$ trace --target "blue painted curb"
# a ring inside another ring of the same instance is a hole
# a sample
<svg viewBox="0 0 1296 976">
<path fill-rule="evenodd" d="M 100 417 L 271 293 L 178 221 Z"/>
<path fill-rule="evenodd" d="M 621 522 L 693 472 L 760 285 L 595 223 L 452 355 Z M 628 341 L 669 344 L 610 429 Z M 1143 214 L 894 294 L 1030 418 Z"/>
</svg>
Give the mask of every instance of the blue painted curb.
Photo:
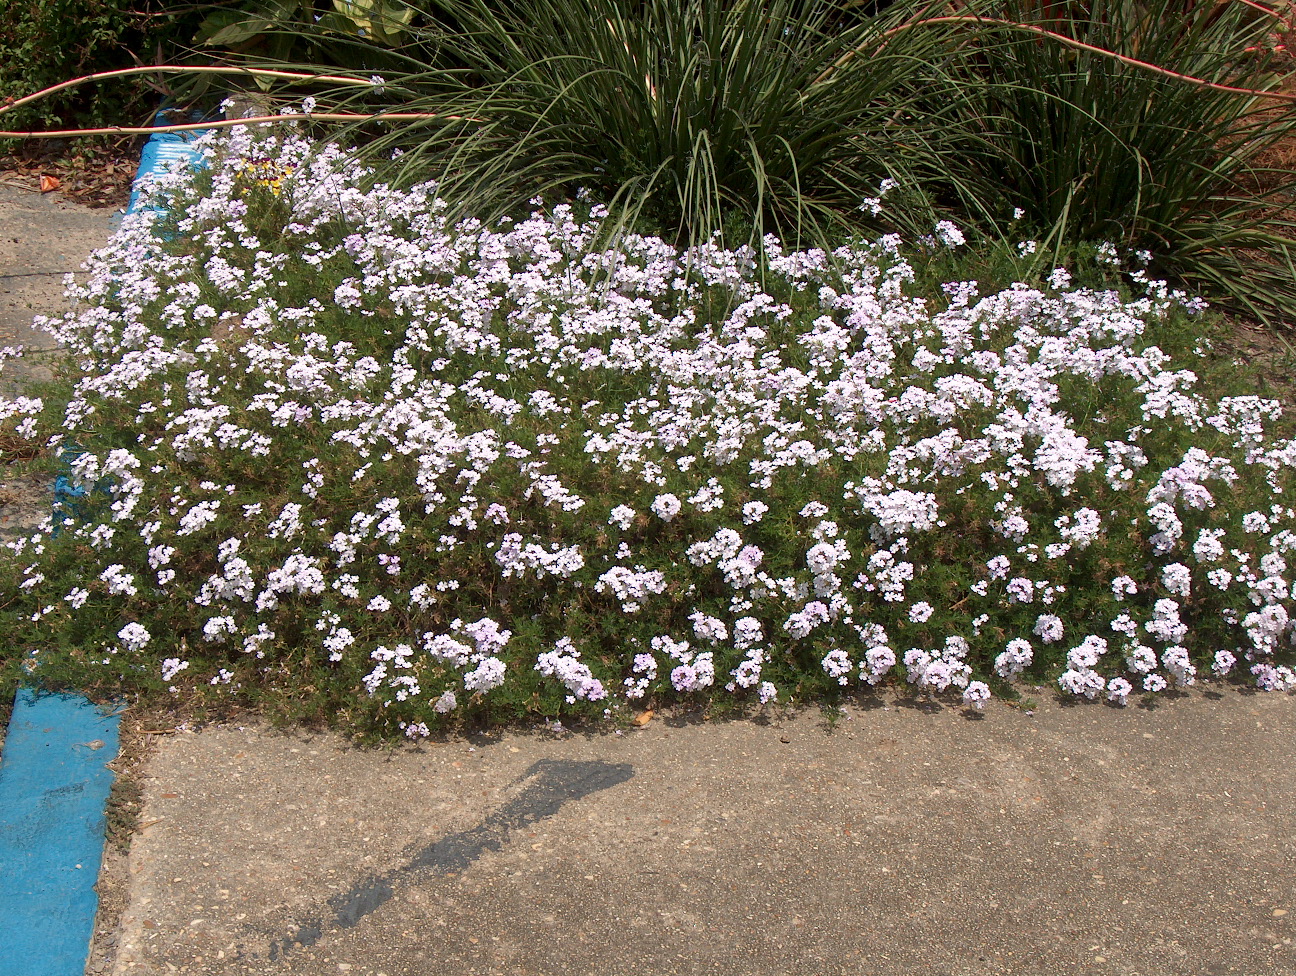
<svg viewBox="0 0 1296 976">
<path fill-rule="evenodd" d="M 126 213 L 136 213 L 141 207 L 141 186 L 147 177 L 167 175 L 173 162 L 183 161 L 192 166 L 203 165 L 203 156 L 192 144 L 208 130 L 198 130 L 178 133 L 156 133 L 147 140 L 141 154 L 141 161 L 134 180 Z M 154 116 L 154 125 L 165 125 L 173 121 L 171 111 L 163 109 Z M 204 117 L 199 113 L 194 113 L 183 121 L 205 121 Z M 150 205 L 149 209 L 161 209 Z"/>
<path fill-rule="evenodd" d="M 115 774 L 105 765 L 118 756 L 118 716 L 106 714 L 80 696 L 53 694 L 39 696 L 27 688 L 18 690 L 0 761 L 0 976 L 80 976 L 84 973 L 97 909 L 96 883 L 104 844 L 105 806 Z"/>
<path fill-rule="evenodd" d="M 0 761 L 0 976 L 83 976 L 88 959 L 98 905 L 96 884 L 103 853 L 106 803 L 115 777 L 106 764 L 119 754 L 118 715 L 105 713 L 81 696 L 61 694 L 40 695 L 24 687 L 17 692 Z M 196 135 L 156 133 L 145 144 L 127 212 L 135 212 L 140 203 L 139 186 L 149 176 L 165 174 L 178 158 L 199 166 L 203 157 L 191 144 Z M 76 515 L 78 501 L 86 492 L 61 475 L 55 481 L 55 513 Z M 154 123 L 165 124 L 167 115 L 159 111 Z"/>
</svg>

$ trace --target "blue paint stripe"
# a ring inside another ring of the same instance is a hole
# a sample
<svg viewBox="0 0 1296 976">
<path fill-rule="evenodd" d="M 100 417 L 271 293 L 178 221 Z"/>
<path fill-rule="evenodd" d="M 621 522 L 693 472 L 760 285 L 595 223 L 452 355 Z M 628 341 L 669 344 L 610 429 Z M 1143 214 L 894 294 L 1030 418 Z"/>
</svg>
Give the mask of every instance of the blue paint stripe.
<svg viewBox="0 0 1296 976">
<path fill-rule="evenodd" d="M 60 694 L 39 696 L 25 687 L 17 692 L 0 760 L 0 976 L 84 976 L 98 905 L 96 885 L 103 852 L 106 804 L 115 774 L 105 765 L 119 754 L 118 716 L 105 713 L 81 696 Z M 176 158 L 199 164 L 202 159 L 185 138 L 158 132 L 147 141 L 134 184 L 151 175 L 163 175 Z M 139 202 L 138 190 L 133 190 L 127 212 L 134 212 Z"/>
<path fill-rule="evenodd" d="M 0 760 L 0 976 L 81 976 L 85 970 L 97 907 L 96 881 L 103 851 L 105 806 L 114 776 L 105 764 L 118 756 L 118 716 L 108 715 L 78 695 L 37 695 L 29 689 L 19 689 Z"/>
</svg>

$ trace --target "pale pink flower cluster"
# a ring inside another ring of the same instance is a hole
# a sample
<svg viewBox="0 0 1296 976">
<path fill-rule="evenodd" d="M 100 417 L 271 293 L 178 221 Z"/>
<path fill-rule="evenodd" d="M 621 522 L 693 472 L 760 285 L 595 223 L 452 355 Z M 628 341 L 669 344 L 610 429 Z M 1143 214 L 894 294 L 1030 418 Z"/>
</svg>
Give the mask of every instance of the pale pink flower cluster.
<svg viewBox="0 0 1296 976">
<path fill-rule="evenodd" d="M 64 526 L 86 549 L 82 586 L 41 597 L 49 577 L 40 540 L 23 543 L 22 591 L 82 614 L 92 602 L 115 608 L 102 646 L 139 655 L 153 646 L 138 615 L 150 600 L 177 601 L 167 619 L 192 621 L 189 644 L 260 662 L 290 632 L 331 667 L 357 667 L 368 692 L 401 715 L 407 735 L 514 680 L 545 681 L 572 705 L 709 691 L 773 702 L 792 661 L 827 685 L 859 688 L 902 676 L 923 693 L 958 693 L 970 708 L 984 708 L 991 671 L 1008 680 L 1064 656 L 1061 689 L 1111 703 L 1247 665 L 1260 688 L 1289 688 L 1296 512 L 1280 503 L 1296 463 L 1296 446 L 1269 434 L 1278 407 L 1254 396 L 1210 401 L 1147 334 L 1183 303 L 1150 284 L 1142 299 L 1080 289 L 1056 271 L 1048 291 L 1021 285 L 982 297 L 973 282 L 950 283 L 944 305 L 913 297 L 899 239 L 788 254 L 772 239 L 731 252 L 712 242 L 686 252 L 633 233 L 602 249 L 597 209 L 585 220 L 568 204 L 492 227 L 470 219 L 451 225 L 434 186 L 370 187 L 339 150 L 241 129 L 211 143 L 210 191 L 187 199 L 170 249 L 150 237 L 154 214 L 129 218 L 74 291 L 79 310 L 47 326 L 85 367 L 50 446 L 90 433 L 107 413 L 139 433 L 136 444 L 99 451 L 88 438 L 69 473 L 78 487 L 108 491 L 112 502 L 91 522 Z M 260 238 L 230 161 L 253 153 L 282 163 L 287 246 Z M 44 404 L 0 402 L 0 423 L 26 436 Z M 1133 404 L 1135 426 L 1108 422 L 1105 402 L 1071 402 L 1098 389 Z M 282 475 L 282 492 L 249 489 L 239 473 Z M 317 277 L 330 285 L 321 297 L 296 299 L 290 283 Z M 937 238 L 951 248 L 964 243 L 957 227 L 938 225 Z"/>
</svg>

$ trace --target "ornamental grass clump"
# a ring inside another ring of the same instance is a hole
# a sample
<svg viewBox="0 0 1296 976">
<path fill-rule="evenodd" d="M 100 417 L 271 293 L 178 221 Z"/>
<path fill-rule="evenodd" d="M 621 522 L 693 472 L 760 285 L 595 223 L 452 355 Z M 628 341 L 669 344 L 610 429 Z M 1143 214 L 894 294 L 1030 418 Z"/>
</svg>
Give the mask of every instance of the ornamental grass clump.
<svg viewBox="0 0 1296 976">
<path fill-rule="evenodd" d="M 1210 390 L 1202 304 L 1138 274 L 1136 295 L 1080 286 L 1060 267 L 1037 284 L 996 288 L 957 278 L 919 294 L 916 266 L 957 265 L 963 234 L 948 222 L 911 247 L 895 237 L 793 253 L 768 236 L 757 248 L 677 247 L 633 233 L 602 247 L 601 208 L 561 203 L 516 221 L 451 220 L 435 186 L 375 187 L 336 149 L 313 153 L 305 139 L 240 131 L 207 145 L 209 169 L 167 181 L 171 218 L 141 212 L 92 260 L 74 312 L 47 325 L 70 352 L 68 367 L 42 398 L 3 402 L 4 429 L 64 461 L 82 494 L 37 534 L 11 545 L 3 601 L 8 647 L 33 659 L 9 661 L 9 676 L 203 702 L 260 702 L 273 713 L 320 717 L 365 734 L 418 736 L 462 720 L 613 716 L 661 702 L 747 706 L 838 699 L 891 687 L 980 707 L 1022 680 L 1115 705 L 1230 674 L 1272 690 L 1294 688 L 1288 564 L 1296 547 L 1296 511 L 1288 506 L 1296 444 L 1277 434 L 1278 403 Z"/>
<path fill-rule="evenodd" d="M 959 123 L 985 138 L 965 160 L 965 181 L 980 191 L 969 212 L 982 208 L 988 216 L 1016 211 L 1042 237 L 1065 241 L 1109 241 L 1154 252 L 1161 273 L 1228 300 L 1231 307 L 1275 325 L 1296 322 L 1296 245 L 1290 211 L 1293 182 L 1290 167 L 1275 164 L 1273 147 L 1290 142 L 1296 127 L 1296 105 L 1284 77 L 1291 73 L 1269 50 L 1273 33 L 1291 31 L 1285 15 L 1246 0 L 1210 4 L 1157 0 L 1092 0 L 1041 4 L 1035 0 L 1007 0 L 978 16 L 929 17 L 961 32 L 966 57 L 953 69 L 968 97 L 958 105 Z"/>
<path fill-rule="evenodd" d="M 756 241 L 766 232 L 809 247 L 872 216 L 859 208 L 860 189 L 894 177 L 915 191 L 940 175 L 946 185 L 961 181 L 958 159 L 978 137 L 953 124 L 967 98 L 945 69 L 952 56 L 948 30 L 895 31 L 912 12 L 905 6 L 870 12 L 832 2 L 714 0 L 432 0 L 423 4 L 405 42 L 382 54 L 393 61 L 373 90 L 317 85 L 320 108 L 423 114 L 418 120 L 358 123 L 345 134 L 371 162 L 401 152 L 384 177 L 394 183 L 434 180 L 459 215 L 524 214 L 532 196 L 585 188 L 610 209 L 604 230 L 651 228 L 670 242 L 694 245 L 719 230 L 731 246 Z M 321 25 L 283 23 L 280 29 L 319 34 Z M 926 218 L 926 201 L 913 200 L 910 209 Z M 320 70 L 307 64 L 292 64 L 293 70 Z M 906 210 L 892 216 L 915 220 Z"/>
</svg>

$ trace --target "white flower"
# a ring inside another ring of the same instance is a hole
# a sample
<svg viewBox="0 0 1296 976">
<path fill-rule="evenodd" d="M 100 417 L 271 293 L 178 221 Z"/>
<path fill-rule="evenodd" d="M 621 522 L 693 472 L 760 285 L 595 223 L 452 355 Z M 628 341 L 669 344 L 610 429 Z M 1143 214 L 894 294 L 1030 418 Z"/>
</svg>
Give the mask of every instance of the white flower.
<svg viewBox="0 0 1296 976">
<path fill-rule="evenodd" d="M 635 613 L 642 607 L 642 601 L 651 594 L 659 594 L 664 593 L 667 585 L 665 575 L 659 570 L 648 571 L 639 566 L 633 570 L 617 565 L 600 576 L 595 585 L 595 591 L 602 593 L 610 590 L 621 603 L 623 611 L 629 614 Z"/>
<path fill-rule="evenodd" d="M 1055 523 L 1060 530 L 1061 536 L 1080 548 L 1085 548 L 1092 544 L 1098 538 L 1102 527 L 1100 514 L 1087 506 L 1076 511 L 1074 515 L 1074 525 L 1071 517 L 1065 516 L 1060 517 Z"/>
<path fill-rule="evenodd" d="M 1216 675 L 1222 677 L 1230 673 L 1236 663 L 1237 659 L 1233 653 L 1225 649 L 1221 649 L 1216 651 L 1212 665 L 1212 669 Z"/>
<path fill-rule="evenodd" d="M 871 684 L 877 684 L 883 680 L 897 664 L 897 659 L 895 653 L 890 647 L 883 645 L 875 645 L 869 647 L 860 666 L 862 675 Z M 862 674 L 867 663 L 868 675 Z"/>
<path fill-rule="evenodd" d="M 1242 522 L 1244 531 L 1254 534 L 1267 532 L 1270 531 L 1270 523 L 1268 518 L 1264 513 L 1258 512 L 1252 512 L 1244 515 Z"/>
<path fill-rule="evenodd" d="M 1191 588 L 1191 573 L 1187 566 L 1180 563 L 1172 563 L 1162 568 L 1162 583 L 1167 591 L 1179 597 L 1187 599 Z"/>
<path fill-rule="evenodd" d="M 1093 700 L 1106 689 L 1106 680 L 1091 669 L 1085 668 L 1079 669 L 1069 668 L 1058 679 L 1059 686 L 1064 690 L 1079 697 L 1083 697 Z"/>
<path fill-rule="evenodd" d="M 1147 674 L 1154 670 L 1157 662 L 1155 652 L 1145 645 L 1136 643 L 1126 645 L 1126 663 L 1128 668 L 1136 673 Z"/>
<path fill-rule="evenodd" d="M 1222 591 L 1227 590 L 1233 581 L 1233 574 L 1228 571 L 1221 568 L 1211 569 L 1207 574 L 1207 578 L 1210 583 Z"/>
<path fill-rule="evenodd" d="M 1059 617 L 1051 614 L 1043 614 L 1038 617 L 1033 632 L 1046 643 L 1054 643 L 1062 638 L 1064 630 L 1063 623 Z"/>
<path fill-rule="evenodd" d="M 663 521 L 670 522 L 681 512 L 682 505 L 678 497 L 670 493 L 657 495 L 651 506 L 651 510 Z"/>
<path fill-rule="evenodd" d="M 982 711 L 991 696 L 990 689 L 983 681 L 971 681 L 963 691 L 962 699 L 964 704 L 978 711 Z"/>
<path fill-rule="evenodd" d="M 721 642 L 728 639 L 728 631 L 723 621 L 699 612 L 695 612 L 688 617 L 693 624 L 694 633 L 701 639 L 713 642 Z"/>
<path fill-rule="evenodd" d="M 966 243 L 966 238 L 960 229 L 954 224 L 946 219 L 937 223 L 935 227 L 935 237 L 951 249 L 961 246 Z"/>
<path fill-rule="evenodd" d="M 1182 643 L 1189 630 L 1180 618 L 1178 602 L 1162 598 L 1153 605 L 1153 619 L 1144 624 L 1144 629 L 1155 638 L 1169 644 Z"/>
<path fill-rule="evenodd" d="M 134 579 L 133 575 L 125 571 L 124 565 L 118 564 L 109 565 L 98 577 L 107 584 L 109 595 L 126 595 L 131 596 L 136 595 L 137 589 L 134 584 Z"/>
<path fill-rule="evenodd" d="M 763 640 L 763 628 L 760 621 L 752 617 L 743 617 L 734 622 L 734 644 L 737 649 L 743 650 L 759 643 Z"/>
<path fill-rule="evenodd" d="M 151 636 L 147 629 L 135 621 L 124 626 L 117 635 L 127 650 L 132 651 L 139 651 L 150 642 Z"/>
<path fill-rule="evenodd" d="M 1224 555 L 1225 549 L 1220 540 L 1225 533 L 1223 529 L 1210 530 L 1202 529 L 1193 547 L 1194 554 L 1199 562 L 1212 562 L 1220 559 Z"/>
<path fill-rule="evenodd" d="M 1137 586 L 1136 582 L 1133 578 L 1123 574 L 1112 581 L 1111 587 L 1113 594 L 1117 600 L 1123 601 L 1126 595 L 1133 595 L 1137 593 Z"/>
<path fill-rule="evenodd" d="M 1163 666 L 1174 676 L 1177 687 L 1186 687 L 1195 683 L 1196 668 L 1190 662 L 1187 650 L 1179 644 L 1166 649 L 1162 654 L 1161 659 Z"/>
<path fill-rule="evenodd" d="M 1091 635 L 1085 638 L 1083 642 L 1068 651 L 1067 660 L 1068 666 L 1074 670 L 1081 671 L 1095 667 L 1101 657 L 1108 649 L 1107 641 L 1103 638 Z"/>
<path fill-rule="evenodd" d="M 480 661 L 476 668 L 464 676 L 464 687 L 469 691 L 484 693 L 503 684 L 506 676 L 506 664 L 496 657 L 487 657 Z"/>
<path fill-rule="evenodd" d="M 538 654 L 535 670 L 545 675 L 557 677 L 570 691 L 569 703 L 573 703 L 578 699 L 593 701 L 601 700 L 607 697 L 607 692 L 601 682 L 593 676 L 587 665 L 579 661 L 579 654 L 570 638 L 564 637 L 558 641 L 553 650 Z"/>
<path fill-rule="evenodd" d="M 1009 641 L 1004 651 L 996 657 L 994 666 L 996 673 L 1003 677 L 1010 678 L 1019 673 L 1031 664 L 1033 660 L 1033 650 L 1029 642 L 1021 638 L 1016 638 Z"/>
<path fill-rule="evenodd" d="M 820 575 L 832 572 L 842 558 L 841 547 L 821 542 L 814 546 L 807 552 L 806 561 L 808 567 L 813 574 Z"/>
<path fill-rule="evenodd" d="M 1133 689 L 1129 681 L 1122 677 L 1118 676 L 1108 680 L 1106 687 L 1108 700 L 1117 705 L 1124 706 L 1127 702 L 1128 697 Z"/>
<path fill-rule="evenodd" d="M 1034 593 L 1034 585 L 1032 581 L 1023 577 L 1015 577 L 1008 582 L 1005 588 L 1006 593 L 1010 602 L 1019 603 L 1028 603 L 1032 601 Z"/>
<path fill-rule="evenodd" d="M 854 667 L 848 655 L 840 649 L 832 649 L 821 661 L 822 670 L 829 676 L 837 680 L 840 685 L 846 685 Z"/>
<path fill-rule="evenodd" d="M 204 623 L 203 632 L 205 641 L 219 642 L 224 641 L 227 636 L 237 632 L 237 624 L 232 616 L 223 615 L 210 618 Z"/>
</svg>

